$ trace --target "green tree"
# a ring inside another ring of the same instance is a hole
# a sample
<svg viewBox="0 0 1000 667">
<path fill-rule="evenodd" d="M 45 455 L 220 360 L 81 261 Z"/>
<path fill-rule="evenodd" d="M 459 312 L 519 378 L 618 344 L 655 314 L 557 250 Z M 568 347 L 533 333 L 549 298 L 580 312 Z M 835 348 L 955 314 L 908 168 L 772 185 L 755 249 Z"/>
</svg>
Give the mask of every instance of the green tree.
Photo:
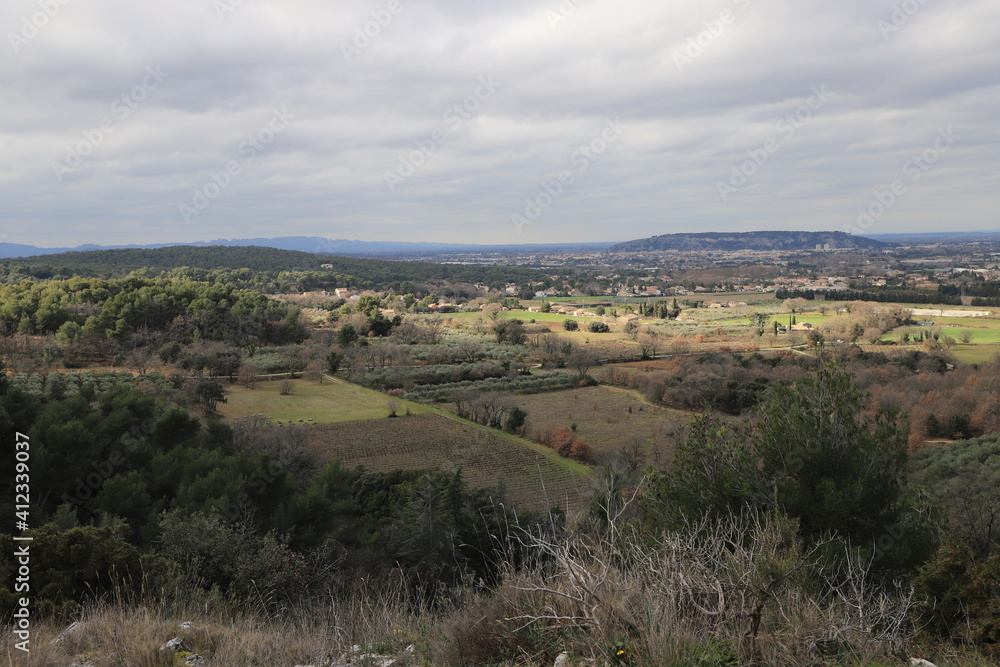
<svg viewBox="0 0 1000 667">
<path fill-rule="evenodd" d="M 68 321 L 63 324 L 56 333 L 56 339 L 61 343 L 67 345 L 75 345 L 78 343 L 83 331 L 80 325 L 72 321 Z"/>
<path fill-rule="evenodd" d="M 337 344 L 342 348 L 346 348 L 358 340 L 359 336 L 354 326 L 350 323 L 346 323 L 338 330 L 337 337 Z"/>
<path fill-rule="evenodd" d="M 327 370 L 332 374 L 336 374 L 344 358 L 343 354 L 333 350 L 328 353 L 326 358 Z"/>
<path fill-rule="evenodd" d="M 934 533 L 912 505 L 903 477 L 906 458 L 905 435 L 897 426 L 895 412 L 866 413 L 866 398 L 844 368 L 825 366 L 791 386 L 775 383 L 771 394 L 744 423 L 731 427 L 705 416 L 696 422 L 689 436 L 679 445 L 673 466 L 655 480 L 651 507 L 669 526 L 706 514 L 717 517 L 741 513 L 746 507 L 776 508 L 799 521 L 801 535 L 809 543 L 834 533 L 860 548 L 870 549 L 883 565 L 912 566 L 928 555 Z"/>
<path fill-rule="evenodd" d="M 219 402 L 226 403 L 225 391 L 222 385 L 212 380 L 201 380 L 195 387 L 194 394 L 207 415 L 214 413 Z"/>
<path fill-rule="evenodd" d="M 750 314 L 749 319 L 753 328 L 758 336 L 763 336 L 765 325 L 770 321 L 771 316 L 765 313 L 758 313 Z"/>
<path fill-rule="evenodd" d="M 372 295 L 363 295 L 358 298 L 355 308 L 357 312 L 365 314 L 369 317 L 373 317 L 380 312 L 381 301 L 378 296 Z"/>
<path fill-rule="evenodd" d="M 523 343 L 525 335 L 523 322 L 518 319 L 510 319 L 500 318 L 495 321 L 493 327 L 494 334 L 498 343 L 508 343 L 518 345 Z"/>
<path fill-rule="evenodd" d="M 563 323 L 563 328 L 567 331 L 574 331 L 578 330 L 578 323 L 574 320 L 570 319 L 566 319 Z"/>
</svg>

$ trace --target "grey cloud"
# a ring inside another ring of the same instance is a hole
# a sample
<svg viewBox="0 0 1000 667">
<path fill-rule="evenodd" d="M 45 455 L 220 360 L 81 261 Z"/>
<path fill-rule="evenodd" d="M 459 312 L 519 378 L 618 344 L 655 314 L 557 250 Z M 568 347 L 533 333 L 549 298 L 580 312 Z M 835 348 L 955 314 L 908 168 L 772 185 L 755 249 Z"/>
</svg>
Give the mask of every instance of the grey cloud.
<svg viewBox="0 0 1000 667">
<path fill-rule="evenodd" d="M 294 234 L 482 242 L 614 240 L 689 229 L 844 228 L 877 189 L 898 178 L 905 160 L 931 143 L 938 126 L 955 125 L 962 138 L 877 223 L 879 233 L 957 225 L 969 229 L 995 227 L 998 134 L 994 119 L 1000 96 L 1000 37 L 994 32 L 1000 9 L 990 1 L 928 1 L 885 37 L 884 23 L 903 2 L 786 3 L 768 0 L 669 3 L 590 0 L 563 16 L 559 2 L 480 3 L 399 0 L 398 11 L 385 23 L 389 0 L 359 3 L 227 1 L 233 8 L 220 17 L 212 0 L 183 0 L 164 4 L 69 0 L 16 54 L 8 40 L 40 6 L 30 0 L 15 0 L 0 7 L 5 50 L 0 61 L 0 192 L 6 203 L 2 227 L 8 241 L 41 244 L 147 242 Z M 509 217 L 571 161 L 572 152 L 617 116 L 629 129 L 521 235 L 515 234 Z M 776 124 L 824 83 L 832 95 L 726 203 L 720 200 L 716 185 L 777 131 Z M 241 164 L 240 174 L 187 225 L 177 209 L 232 159 Z M 58 180 L 51 166 L 109 116 L 116 125 L 81 166 Z M 159 66 L 170 75 L 123 120 L 111 112 L 112 102 L 138 85 L 147 66 Z M 296 118 L 249 162 L 240 152 L 241 143 L 265 126 L 275 109 L 287 108 Z M 448 137 L 392 192 L 385 175 L 438 129 Z M 479 77 L 492 75 L 502 85 L 455 126 L 445 113 L 475 93 Z M 699 55 L 679 69 L 677 60 L 692 39 L 703 43 Z M 376 34 L 364 48 L 354 45 L 356 27 Z M 712 35 L 726 9 L 733 19 Z M 345 58 L 344 44 L 358 51 Z"/>
</svg>

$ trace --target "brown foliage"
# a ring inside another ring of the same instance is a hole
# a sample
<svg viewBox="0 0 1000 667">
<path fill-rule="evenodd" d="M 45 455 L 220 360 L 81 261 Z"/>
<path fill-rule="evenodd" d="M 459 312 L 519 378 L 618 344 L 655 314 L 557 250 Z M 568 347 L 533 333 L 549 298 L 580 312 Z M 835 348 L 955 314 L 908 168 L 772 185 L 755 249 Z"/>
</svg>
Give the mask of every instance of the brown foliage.
<svg viewBox="0 0 1000 667">
<path fill-rule="evenodd" d="M 590 462 L 592 454 L 590 447 L 576 435 L 574 431 L 566 426 L 561 428 L 541 430 L 538 437 L 540 443 L 556 451 L 560 456 L 584 462 Z"/>
</svg>

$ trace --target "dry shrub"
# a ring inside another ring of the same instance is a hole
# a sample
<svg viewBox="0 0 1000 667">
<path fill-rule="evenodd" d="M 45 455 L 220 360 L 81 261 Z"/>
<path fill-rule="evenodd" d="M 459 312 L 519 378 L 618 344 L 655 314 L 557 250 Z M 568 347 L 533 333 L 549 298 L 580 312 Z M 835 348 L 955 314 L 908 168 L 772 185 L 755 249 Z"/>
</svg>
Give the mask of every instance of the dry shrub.
<svg viewBox="0 0 1000 667">
<path fill-rule="evenodd" d="M 539 432 L 538 439 L 540 443 L 556 451 L 560 456 L 583 462 L 589 462 L 592 457 L 591 448 L 583 441 L 567 426 L 553 429 L 544 429 Z"/>
<path fill-rule="evenodd" d="M 495 664 L 499 656 L 516 653 L 518 646 L 517 636 L 507 628 L 503 619 L 511 616 L 511 610 L 503 598 L 495 596 L 485 599 L 478 598 L 443 618 L 440 625 L 440 633 L 435 633 L 428 650 L 435 658 L 436 665 L 476 665 Z"/>
<path fill-rule="evenodd" d="M 504 591 L 519 591 L 521 597 L 507 601 L 518 612 L 510 618 L 520 636 L 531 630 L 537 635 L 583 633 L 590 648 L 620 646 L 638 664 L 667 664 L 683 655 L 682 663 L 724 647 L 739 664 L 807 664 L 823 659 L 870 660 L 894 655 L 904 648 L 909 637 L 908 614 L 912 601 L 910 592 L 876 587 L 866 566 L 844 555 L 846 566 L 836 574 L 823 569 L 814 549 L 806 548 L 797 536 L 795 521 L 753 514 L 714 525 L 704 523 L 665 537 L 653 544 L 579 536 L 561 541 L 539 536 L 530 539 L 531 547 L 545 555 L 536 568 L 512 574 Z M 711 637 L 716 644 L 705 645 L 704 637 Z M 816 595 L 818 586 L 827 592 Z"/>
</svg>

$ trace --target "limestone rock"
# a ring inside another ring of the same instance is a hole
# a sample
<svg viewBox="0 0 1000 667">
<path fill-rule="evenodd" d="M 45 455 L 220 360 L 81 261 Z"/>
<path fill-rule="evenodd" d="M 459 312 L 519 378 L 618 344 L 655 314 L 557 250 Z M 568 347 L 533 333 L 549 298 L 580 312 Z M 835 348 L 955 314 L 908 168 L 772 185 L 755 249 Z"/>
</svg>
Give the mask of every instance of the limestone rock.
<svg viewBox="0 0 1000 667">
<path fill-rule="evenodd" d="M 52 644 L 61 645 L 67 641 L 76 633 L 82 629 L 80 622 L 73 622 L 52 641 Z"/>
<path fill-rule="evenodd" d="M 180 637 L 176 637 L 163 644 L 160 648 L 161 651 L 165 651 L 178 652 L 178 651 L 187 650 L 184 644 L 182 639 Z"/>
</svg>

